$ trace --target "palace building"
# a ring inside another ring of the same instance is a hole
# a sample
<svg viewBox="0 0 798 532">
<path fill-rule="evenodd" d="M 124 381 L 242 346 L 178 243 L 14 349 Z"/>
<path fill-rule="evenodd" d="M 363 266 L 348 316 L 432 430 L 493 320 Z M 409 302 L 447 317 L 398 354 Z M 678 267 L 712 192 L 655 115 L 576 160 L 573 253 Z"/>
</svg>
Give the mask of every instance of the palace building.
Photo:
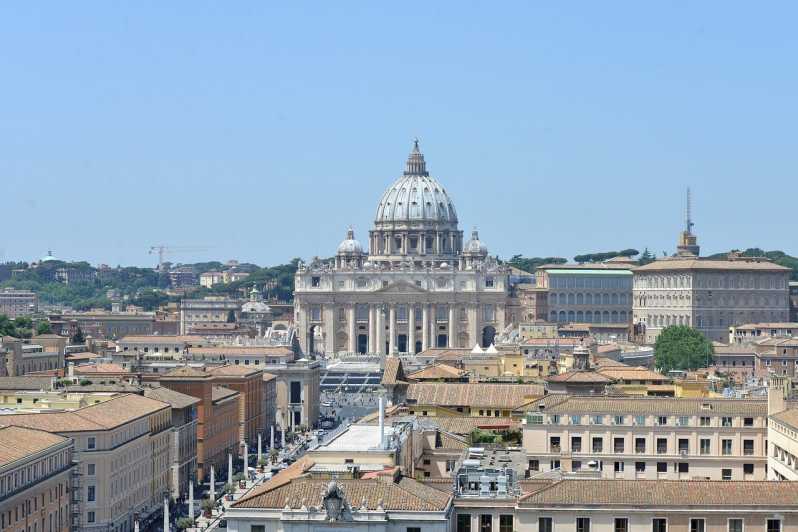
<svg viewBox="0 0 798 532">
<path fill-rule="evenodd" d="M 386 189 L 378 204 L 373 229 L 369 232 L 367 249 L 357 240 L 351 227 L 339 246 L 334 261 L 327 262 L 315 259 L 309 264 L 300 264 L 295 279 L 295 321 L 300 332 L 300 346 L 305 353 L 416 353 L 431 347 L 472 347 L 477 343 L 486 348 L 508 323 L 505 313 L 509 292 L 509 269 L 489 256 L 475 229 L 465 243 L 453 202 L 445 188 L 427 172 L 425 160 L 416 139 L 402 175 Z"/>
</svg>

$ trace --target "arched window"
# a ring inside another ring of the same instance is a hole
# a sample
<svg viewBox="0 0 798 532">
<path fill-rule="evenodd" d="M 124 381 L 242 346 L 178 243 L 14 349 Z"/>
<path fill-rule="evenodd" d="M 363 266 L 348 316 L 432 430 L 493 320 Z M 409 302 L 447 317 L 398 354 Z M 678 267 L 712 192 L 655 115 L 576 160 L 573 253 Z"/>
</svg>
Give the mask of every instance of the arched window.
<svg viewBox="0 0 798 532">
<path fill-rule="evenodd" d="M 565 322 L 566 320 L 566 315 L 565 311 L 559 311 L 559 315 L 558 321 L 561 322 Z"/>
<path fill-rule="evenodd" d="M 587 293 L 585 296 L 585 304 L 588 305 L 592 305 L 593 303 L 593 296 L 591 293 Z"/>
<path fill-rule="evenodd" d="M 568 314 L 568 321 L 572 322 L 575 321 L 575 315 L 574 311 L 569 311 Z"/>
<path fill-rule="evenodd" d="M 584 318 L 583 311 L 580 310 L 576 312 L 576 318 L 577 322 L 581 322 L 580 323 L 584 321 Z"/>
<path fill-rule="evenodd" d="M 557 321 L 557 312 L 553 310 L 550 313 L 550 321 L 555 322 Z"/>
<path fill-rule="evenodd" d="M 585 321 L 589 323 L 592 323 L 593 319 L 593 312 L 589 310 L 585 312 Z"/>
<path fill-rule="evenodd" d="M 611 320 L 613 323 L 617 323 L 618 321 L 618 311 L 613 310 L 611 314 Z"/>
<path fill-rule="evenodd" d="M 621 311 L 620 314 L 620 321 L 623 323 L 627 322 L 627 312 L 625 311 Z"/>
<path fill-rule="evenodd" d="M 602 293 L 602 304 L 605 305 L 609 305 L 610 303 L 610 297 L 608 293 L 604 293 L 603 295 Z"/>
<path fill-rule="evenodd" d="M 617 293 L 613 293 L 611 297 L 611 304 L 614 305 L 618 305 L 619 303 L 618 295 Z"/>
<path fill-rule="evenodd" d="M 602 322 L 605 323 L 609 323 L 610 319 L 610 316 L 609 311 L 604 310 L 602 314 Z"/>
<path fill-rule="evenodd" d="M 584 303 L 584 297 L 582 293 L 578 293 L 576 296 L 576 304 L 579 305 L 583 305 Z"/>
<path fill-rule="evenodd" d="M 566 296 L 564 293 L 560 293 L 559 296 L 559 304 L 562 305 L 566 304 Z"/>
<path fill-rule="evenodd" d="M 573 293 L 569 293 L 567 297 L 568 301 L 568 304 L 571 305 L 575 304 L 575 298 Z"/>
</svg>

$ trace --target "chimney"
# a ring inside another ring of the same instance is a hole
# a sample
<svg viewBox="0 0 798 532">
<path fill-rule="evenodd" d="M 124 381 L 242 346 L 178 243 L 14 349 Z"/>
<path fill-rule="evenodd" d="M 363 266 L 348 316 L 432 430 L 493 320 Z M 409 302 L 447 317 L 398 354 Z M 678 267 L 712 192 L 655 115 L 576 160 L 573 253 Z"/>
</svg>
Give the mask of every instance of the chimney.
<svg viewBox="0 0 798 532">
<path fill-rule="evenodd" d="M 384 426 L 385 422 L 384 417 L 384 401 L 383 397 L 379 397 L 379 433 L 380 437 L 379 442 L 379 449 L 384 449 L 384 431 L 385 427 Z"/>
<path fill-rule="evenodd" d="M 71 379 L 74 379 L 74 362 L 69 362 L 67 368 L 68 374 L 67 372 L 67 377 Z"/>
</svg>

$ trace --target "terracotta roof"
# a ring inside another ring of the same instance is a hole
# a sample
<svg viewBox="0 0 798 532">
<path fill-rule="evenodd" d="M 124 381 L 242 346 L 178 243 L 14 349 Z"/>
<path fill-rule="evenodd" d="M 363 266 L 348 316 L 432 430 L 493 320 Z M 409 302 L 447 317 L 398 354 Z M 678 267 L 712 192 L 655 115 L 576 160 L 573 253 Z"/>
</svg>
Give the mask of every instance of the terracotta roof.
<svg viewBox="0 0 798 532">
<path fill-rule="evenodd" d="M 767 401 L 763 400 L 735 399 L 680 398 L 652 397 L 564 396 L 561 400 L 545 408 L 546 412 L 553 414 L 619 414 L 636 415 L 695 415 L 716 416 L 720 415 L 735 416 L 765 416 L 767 412 Z"/>
<path fill-rule="evenodd" d="M 19 377 L 0 377 L 0 390 L 49 390 L 53 379 L 50 377 L 41 377 L 21 376 Z"/>
<path fill-rule="evenodd" d="M 462 378 L 468 374 L 467 371 L 458 369 L 446 364 L 439 364 L 435 363 L 424 368 L 408 374 L 406 379 L 413 380 L 438 379 L 443 379 Z"/>
<path fill-rule="evenodd" d="M 243 356 L 293 356 L 294 353 L 292 349 L 282 346 L 225 346 L 223 347 L 195 347 L 187 349 L 189 353 L 195 355 L 219 355 L 232 356 L 236 355 Z"/>
<path fill-rule="evenodd" d="M 713 260 L 697 258 L 689 258 L 691 259 L 679 258 L 674 259 L 668 258 L 656 260 L 646 265 L 635 268 L 634 272 L 643 272 L 675 270 L 718 270 L 733 271 L 737 270 L 776 271 L 781 272 L 792 271 L 788 268 L 765 260 Z"/>
<path fill-rule="evenodd" d="M 448 417 L 443 417 L 437 416 L 433 418 L 421 418 L 431 420 L 443 430 L 452 433 L 462 435 L 470 434 L 474 429 L 478 428 L 486 430 L 500 430 L 517 428 L 521 425 L 519 421 L 508 417 L 458 417 L 454 416 Z"/>
<path fill-rule="evenodd" d="M 0 425 L 0 467 L 2 467 L 52 447 L 60 445 L 70 440 L 61 436 L 44 431 L 22 427 L 14 426 L 4 426 Z"/>
<path fill-rule="evenodd" d="M 562 480 L 519 499 L 519 506 L 577 506 L 588 505 L 655 508 L 660 507 L 694 507 L 698 506 L 725 507 L 759 507 L 788 506 L 794 508 L 798 497 L 798 482 L 748 481 L 648 480 L 616 480 L 569 479 Z"/>
<path fill-rule="evenodd" d="M 145 344 L 190 343 L 194 342 L 204 344 L 209 342 L 204 337 L 196 335 L 128 335 L 117 341 L 120 343 L 141 343 Z"/>
<path fill-rule="evenodd" d="M 791 408 L 780 412 L 779 412 L 770 416 L 773 419 L 777 421 L 788 425 L 795 429 L 798 429 L 798 408 Z"/>
<path fill-rule="evenodd" d="M 614 343 L 612 344 L 605 344 L 599 345 L 595 348 L 597 353 L 602 353 L 618 351 L 621 349 L 619 345 Z"/>
<path fill-rule="evenodd" d="M 606 367 L 596 370 L 601 374 L 614 380 L 632 380 L 663 381 L 670 380 L 661 374 L 640 366 L 636 367 L 626 366 L 622 367 Z"/>
<path fill-rule="evenodd" d="M 486 407 L 501 409 L 513 409 L 529 402 L 543 395 L 544 391 L 541 385 L 514 384 L 464 383 L 410 383 L 408 387 L 407 396 L 408 404 L 414 403 L 420 405 Z"/>
<path fill-rule="evenodd" d="M 629 270 L 635 265 L 617 261 L 615 262 L 581 263 L 573 264 L 542 264 L 535 269 L 539 270 L 576 269 L 584 269 L 588 270 L 592 269 L 613 270 Z M 619 257 L 615 257 L 611 260 L 617 259 Z"/>
<path fill-rule="evenodd" d="M 794 322 L 768 322 L 764 323 L 755 323 L 739 325 L 733 328 L 739 331 L 740 330 L 773 329 L 798 329 L 798 323 Z"/>
<path fill-rule="evenodd" d="M 97 358 L 101 358 L 101 355 L 91 352 L 80 352 L 78 353 L 72 353 L 65 355 L 65 361 L 68 362 L 78 360 L 92 360 Z"/>
<path fill-rule="evenodd" d="M 545 378 L 546 382 L 565 383 L 610 383 L 614 379 L 592 370 L 571 370 L 563 373 Z"/>
<path fill-rule="evenodd" d="M 364 501 L 368 510 L 376 510 L 381 503 L 384 509 L 390 511 L 444 511 L 448 507 L 452 497 L 450 493 L 443 492 L 412 479 L 404 477 L 396 481 L 382 477 L 374 479 L 340 479 L 335 481 L 341 489 L 352 508 L 360 508 Z M 244 498 L 233 504 L 232 508 L 269 508 L 280 509 L 287 507 L 298 509 L 303 506 L 321 507 L 323 490 L 330 484 L 330 479 L 308 478 L 295 478 L 288 483 Z"/>
<path fill-rule="evenodd" d="M 169 407 L 169 405 L 159 401 L 134 394 L 123 394 L 106 401 L 69 412 L 46 412 L 31 414 L 10 414 L 2 417 L 2 423 L 10 425 L 21 426 L 55 432 L 64 432 L 99 431 L 112 429 L 139 418 Z"/>
<path fill-rule="evenodd" d="M 130 371 L 115 363 L 97 363 L 95 364 L 90 364 L 75 366 L 74 371 L 77 374 L 97 374 L 114 373 L 112 374 L 121 373 L 128 373 Z"/>
<path fill-rule="evenodd" d="M 192 405 L 200 403 L 200 399 L 162 386 L 155 386 L 153 387 L 146 387 L 144 390 L 144 396 L 149 398 L 169 404 L 173 409 L 181 409 L 186 408 Z"/>
<path fill-rule="evenodd" d="M 277 378 L 277 376 L 273 374 L 264 372 L 262 375 L 262 378 L 264 382 L 268 382 Z"/>
<path fill-rule="evenodd" d="M 468 441 L 464 438 L 449 432 L 442 431 L 440 434 L 440 445 L 435 448 L 442 449 L 466 449 L 469 445 Z"/>
<path fill-rule="evenodd" d="M 226 365 L 211 367 L 207 367 L 207 372 L 217 376 L 246 376 L 253 375 L 262 371 L 262 370 L 251 366 L 226 364 Z"/>
<path fill-rule="evenodd" d="M 164 377 L 177 377 L 200 378 L 211 378 L 213 376 L 202 370 L 193 367 L 185 365 L 187 366 L 180 366 L 173 369 L 162 375 Z"/>
<path fill-rule="evenodd" d="M 248 494 L 235 503 L 234 506 L 244 503 L 245 504 L 250 500 L 257 499 L 262 495 L 282 486 L 286 485 L 303 474 L 316 464 L 308 455 L 304 455 L 295 462 L 279 472 L 263 484 L 255 488 Z"/>
<path fill-rule="evenodd" d="M 605 357 L 599 357 L 594 360 L 593 365 L 600 369 L 600 368 L 615 367 L 629 367 L 622 362 L 609 358 Z"/>
<path fill-rule="evenodd" d="M 223 386 L 218 386 L 214 385 L 212 388 L 212 401 L 219 401 L 233 396 L 238 394 L 239 392 Z"/>
<path fill-rule="evenodd" d="M 385 357 L 383 375 L 381 381 L 381 385 L 394 385 L 405 381 L 406 380 L 400 358 L 393 356 Z"/>
</svg>

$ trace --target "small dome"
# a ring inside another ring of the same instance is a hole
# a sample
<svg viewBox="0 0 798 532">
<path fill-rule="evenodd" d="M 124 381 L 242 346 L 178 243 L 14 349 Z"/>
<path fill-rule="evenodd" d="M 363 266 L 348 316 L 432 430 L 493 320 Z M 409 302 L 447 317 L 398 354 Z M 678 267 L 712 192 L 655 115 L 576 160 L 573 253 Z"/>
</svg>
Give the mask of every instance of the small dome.
<svg viewBox="0 0 798 532">
<path fill-rule="evenodd" d="M 475 229 L 473 229 L 471 238 L 466 243 L 463 251 L 467 253 L 483 255 L 487 255 L 488 251 L 486 245 L 479 240 L 478 231 Z"/>
<path fill-rule="evenodd" d="M 41 263 L 60 260 L 53 256 L 52 251 L 48 251 L 48 253 L 44 258 L 43 256 L 40 260 Z"/>
<path fill-rule="evenodd" d="M 354 238 L 354 233 L 353 228 L 350 227 L 347 232 L 346 238 L 340 243 L 337 249 L 337 254 L 363 254 L 363 248 L 360 242 Z"/>
<path fill-rule="evenodd" d="M 271 313 L 272 311 L 269 305 L 261 301 L 250 301 L 242 305 L 242 312 L 247 313 Z"/>
</svg>

